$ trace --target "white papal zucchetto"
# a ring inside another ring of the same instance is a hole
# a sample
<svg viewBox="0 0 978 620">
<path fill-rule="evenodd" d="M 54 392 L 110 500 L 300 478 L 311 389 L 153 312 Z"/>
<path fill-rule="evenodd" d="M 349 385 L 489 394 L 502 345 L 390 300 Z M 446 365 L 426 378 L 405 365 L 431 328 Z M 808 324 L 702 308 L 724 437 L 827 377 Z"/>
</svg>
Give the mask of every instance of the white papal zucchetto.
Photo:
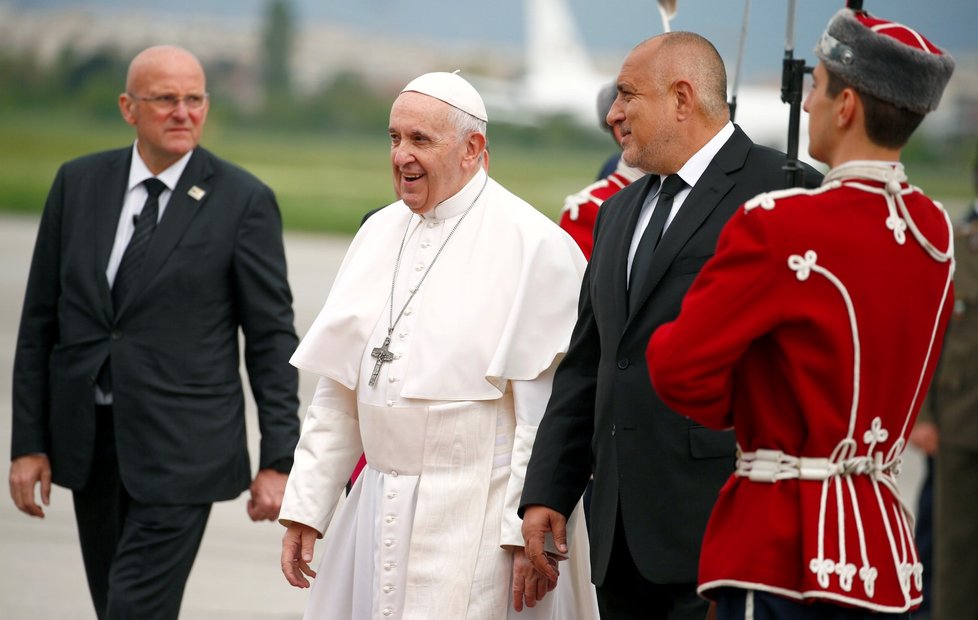
<svg viewBox="0 0 978 620">
<path fill-rule="evenodd" d="M 420 76 L 408 83 L 401 92 L 417 92 L 438 99 L 483 121 L 488 122 L 487 112 L 482 98 L 472 85 L 456 73 L 442 72 L 432 72 Z"/>
</svg>

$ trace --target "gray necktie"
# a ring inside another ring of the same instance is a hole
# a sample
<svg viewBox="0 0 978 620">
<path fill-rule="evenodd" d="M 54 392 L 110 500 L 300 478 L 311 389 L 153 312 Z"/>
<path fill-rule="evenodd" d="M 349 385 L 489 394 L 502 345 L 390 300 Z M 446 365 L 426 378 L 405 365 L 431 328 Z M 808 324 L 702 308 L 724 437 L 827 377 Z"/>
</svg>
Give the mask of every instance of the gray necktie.
<svg viewBox="0 0 978 620">
<path fill-rule="evenodd" d="M 644 232 L 634 255 L 629 280 L 629 308 L 630 314 L 636 310 L 636 304 L 640 303 L 642 284 L 647 278 L 654 253 L 657 245 L 662 236 L 664 227 L 672 208 L 675 195 L 685 187 L 686 183 L 677 175 L 668 175 L 664 181 L 650 220 Z"/>
</svg>

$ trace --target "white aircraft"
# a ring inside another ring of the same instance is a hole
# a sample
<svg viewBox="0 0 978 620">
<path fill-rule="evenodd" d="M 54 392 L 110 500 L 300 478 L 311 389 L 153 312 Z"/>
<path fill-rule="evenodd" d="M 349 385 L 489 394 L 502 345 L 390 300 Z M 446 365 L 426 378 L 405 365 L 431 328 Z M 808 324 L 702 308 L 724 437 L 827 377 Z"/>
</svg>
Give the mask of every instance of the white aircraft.
<svg viewBox="0 0 978 620">
<path fill-rule="evenodd" d="M 786 151 L 788 138 L 789 106 L 781 101 L 780 88 L 765 86 L 742 86 L 738 90 L 734 122 L 741 127 L 750 138 L 756 143 Z M 799 159 L 815 166 L 822 167 L 808 155 L 808 114 L 802 111 L 800 121 L 798 155 Z"/>
<path fill-rule="evenodd" d="M 616 81 L 616 74 L 597 71 L 584 44 L 582 35 L 567 0 L 524 0 L 526 26 L 525 71 L 521 78 L 510 81 L 467 75 L 482 96 L 492 119 L 521 124 L 532 124 L 547 116 L 564 115 L 585 126 L 598 127 L 596 99 L 601 88 Z M 789 106 L 780 100 L 780 87 L 738 87 L 735 122 L 757 143 L 786 150 Z M 807 114 L 801 114 L 799 158 L 813 164 L 807 153 Z M 730 59 L 726 59 L 729 72 L 734 64 Z"/>
<path fill-rule="evenodd" d="M 614 81 L 615 75 L 597 73 L 583 42 L 583 38 L 566 0 L 525 0 L 525 71 L 522 77 L 514 81 L 497 80 L 474 76 L 470 80 L 483 97 L 490 115 L 494 119 L 523 124 L 531 124 L 547 116 L 563 115 L 589 126 L 597 126 L 596 98 L 601 88 Z"/>
</svg>

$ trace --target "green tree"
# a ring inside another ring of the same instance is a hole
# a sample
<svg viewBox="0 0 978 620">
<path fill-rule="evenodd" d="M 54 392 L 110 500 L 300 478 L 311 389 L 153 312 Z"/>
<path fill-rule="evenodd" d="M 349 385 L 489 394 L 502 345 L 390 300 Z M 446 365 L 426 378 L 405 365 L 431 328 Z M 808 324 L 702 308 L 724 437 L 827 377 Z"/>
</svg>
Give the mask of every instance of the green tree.
<svg viewBox="0 0 978 620">
<path fill-rule="evenodd" d="M 289 66 L 293 40 L 293 29 L 291 3 L 287 0 L 272 0 L 267 6 L 263 37 L 263 49 L 261 73 L 266 105 L 266 109 L 274 109 L 277 105 L 291 101 L 291 76 Z"/>
</svg>

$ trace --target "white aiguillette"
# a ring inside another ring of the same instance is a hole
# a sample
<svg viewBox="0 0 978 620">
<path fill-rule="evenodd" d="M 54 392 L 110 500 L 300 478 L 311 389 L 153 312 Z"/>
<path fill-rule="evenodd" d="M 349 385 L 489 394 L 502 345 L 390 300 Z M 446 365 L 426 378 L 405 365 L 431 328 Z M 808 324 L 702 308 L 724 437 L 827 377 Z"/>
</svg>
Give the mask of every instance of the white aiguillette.
<svg viewBox="0 0 978 620">
<path fill-rule="evenodd" d="M 192 199 L 199 201 L 205 196 L 206 192 L 205 190 L 195 185 L 190 188 L 187 193 Z"/>
</svg>

